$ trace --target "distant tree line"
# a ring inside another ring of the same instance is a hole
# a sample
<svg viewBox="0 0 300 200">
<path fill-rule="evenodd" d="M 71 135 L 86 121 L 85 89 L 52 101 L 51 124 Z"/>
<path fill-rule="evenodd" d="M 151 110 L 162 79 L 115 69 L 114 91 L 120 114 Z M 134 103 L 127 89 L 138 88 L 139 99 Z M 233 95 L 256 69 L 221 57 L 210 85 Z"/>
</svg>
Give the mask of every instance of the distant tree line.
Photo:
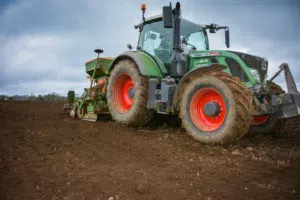
<svg viewBox="0 0 300 200">
<path fill-rule="evenodd" d="M 29 95 L 13 95 L 15 96 L 0 95 L 0 100 L 8 100 L 21 101 L 25 100 L 34 101 L 66 101 L 67 99 L 67 97 L 63 96 L 60 95 L 55 92 L 44 95 L 34 95 L 33 93 Z"/>
</svg>

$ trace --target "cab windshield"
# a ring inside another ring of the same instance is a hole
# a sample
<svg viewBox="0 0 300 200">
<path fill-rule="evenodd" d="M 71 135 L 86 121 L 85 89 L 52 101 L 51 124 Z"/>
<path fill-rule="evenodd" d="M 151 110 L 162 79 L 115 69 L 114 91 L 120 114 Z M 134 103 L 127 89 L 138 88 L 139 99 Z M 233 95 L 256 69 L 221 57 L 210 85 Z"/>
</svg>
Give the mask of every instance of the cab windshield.
<svg viewBox="0 0 300 200">
<path fill-rule="evenodd" d="M 172 28 L 163 28 L 163 21 L 154 22 L 149 24 L 145 24 L 141 30 L 138 45 L 141 50 L 145 51 L 154 56 L 159 58 L 163 63 L 170 63 L 170 61 L 172 50 L 172 40 L 173 32 Z M 206 35 L 203 31 L 203 29 L 200 25 L 190 22 L 186 20 L 182 19 L 181 22 L 181 40 L 186 42 L 182 45 L 183 54 L 189 54 L 189 52 L 197 50 L 208 50 L 208 41 Z"/>
</svg>

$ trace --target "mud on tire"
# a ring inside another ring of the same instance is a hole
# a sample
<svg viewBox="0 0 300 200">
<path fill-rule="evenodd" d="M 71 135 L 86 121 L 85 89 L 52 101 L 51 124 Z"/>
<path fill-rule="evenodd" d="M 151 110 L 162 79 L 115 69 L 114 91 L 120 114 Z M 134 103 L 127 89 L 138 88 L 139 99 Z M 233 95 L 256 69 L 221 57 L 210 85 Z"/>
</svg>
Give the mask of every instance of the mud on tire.
<svg viewBox="0 0 300 200">
<path fill-rule="evenodd" d="M 179 106 L 180 110 L 179 116 L 182 121 L 182 127 L 186 129 L 187 133 L 195 139 L 203 143 L 216 144 L 234 143 L 242 137 L 248 132 L 252 119 L 252 96 L 245 86 L 241 83 L 239 79 L 233 77 L 229 74 L 222 72 L 212 72 L 206 73 L 201 77 L 196 77 L 190 81 L 184 92 Z M 212 131 L 204 131 L 199 129 L 199 126 L 195 125 L 192 118 L 191 100 L 196 93 L 206 88 L 211 88 L 223 98 L 226 111 L 224 114 L 224 120 L 217 129 L 215 126 Z"/>
<path fill-rule="evenodd" d="M 153 113 L 151 110 L 147 109 L 148 90 L 148 82 L 147 78 L 143 77 L 140 73 L 137 66 L 133 61 L 129 59 L 125 59 L 120 61 L 115 65 L 108 82 L 107 93 L 107 99 L 109 111 L 113 119 L 117 122 L 121 124 L 137 126 L 141 126 L 146 124 L 152 119 Z M 124 96 L 126 92 L 121 97 L 123 91 L 131 87 L 128 91 L 132 96 L 128 97 Z M 119 79 L 125 79 L 127 78 L 126 82 L 123 89 L 121 88 L 124 86 L 120 85 L 124 81 Z M 128 79 L 130 80 L 128 85 Z M 122 82 L 119 84 L 120 80 Z"/>
</svg>

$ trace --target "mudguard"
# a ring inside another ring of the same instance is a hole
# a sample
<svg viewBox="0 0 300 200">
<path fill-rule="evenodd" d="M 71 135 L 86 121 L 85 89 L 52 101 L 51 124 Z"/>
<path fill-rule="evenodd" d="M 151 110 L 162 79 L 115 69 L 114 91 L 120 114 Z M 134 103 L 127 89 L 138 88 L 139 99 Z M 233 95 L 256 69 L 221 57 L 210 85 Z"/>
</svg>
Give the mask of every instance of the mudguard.
<svg viewBox="0 0 300 200">
<path fill-rule="evenodd" d="M 152 77 L 163 78 L 163 77 L 167 72 L 167 71 L 163 63 L 159 60 L 144 52 L 140 51 L 127 51 L 115 58 L 109 68 L 110 73 L 113 69 L 116 63 L 117 63 L 121 60 L 126 59 L 132 59 L 137 65 L 139 69 L 141 74 L 145 76 Z"/>
<path fill-rule="evenodd" d="M 214 71 L 221 71 L 227 68 L 226 67 L 226 66 L 219 64 L 211 64 L 204 67 L 195 68 L 184 75 L 178 84 L 173 99 L 173 108 L 172 110 L 173 114 L 178 114 L 179 110 L 179 104 L 182 94 L 183 91 L 186 85 L 187 84 L 188 84 L 191 79 L 201 76 L 204 73 Z"/>
</svg>

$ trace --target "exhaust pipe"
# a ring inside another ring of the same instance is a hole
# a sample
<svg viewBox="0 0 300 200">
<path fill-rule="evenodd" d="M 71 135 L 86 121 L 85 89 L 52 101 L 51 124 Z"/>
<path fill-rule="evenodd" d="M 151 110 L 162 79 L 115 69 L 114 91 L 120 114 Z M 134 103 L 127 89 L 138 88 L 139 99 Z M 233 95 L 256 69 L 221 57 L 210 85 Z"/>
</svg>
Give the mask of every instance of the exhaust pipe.
<svg viewBox="0 0 300 200">
<path fill-rule="evenodd" d="M 181 12 L 180 8 L 180 4 L 178 1 L 173 11 L 172 10 L 171 4 L 168 6 L 163 7 L 163 13 L 164 27 L 167 28 L 173 28 L 173 46 L 171 60 L 171 64 L 170 75 L 176 79 L 178 80 L 179 79 L 186 74 L 187 70 L 187 67 L 185 58 L 183 56 L 182 57 L 180 43 L 181 45 L 180 38 L 180 27 L 181 19 L 180 12 Z M 174 17 L 174 21 L 172 25 L 172 23 Z"/>
</svg>

